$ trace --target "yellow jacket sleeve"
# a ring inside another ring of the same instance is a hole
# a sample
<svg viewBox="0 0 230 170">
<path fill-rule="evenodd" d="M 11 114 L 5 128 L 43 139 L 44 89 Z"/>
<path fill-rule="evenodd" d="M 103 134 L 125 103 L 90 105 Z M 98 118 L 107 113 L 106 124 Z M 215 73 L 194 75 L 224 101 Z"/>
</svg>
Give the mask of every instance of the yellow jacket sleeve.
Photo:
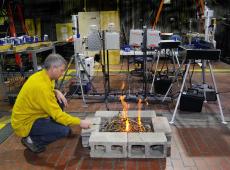
<svg viewBox="0 0 230 170">
<path fill-rule="evenodd" d="M 57 100 L 55 96 L 54 91 L 51 89 L 41 89 L 43 90 L 39 90 L 39 99 L 38 104 L 39 102 L 40 106 L 44 111 L 45 112 L 57 122 L 64 125 L 75 125 L 80 124 L 80 119 L 77 117 L 72 116 L 65 112 L 63 112 L 57 102 Z"/>
</svg>

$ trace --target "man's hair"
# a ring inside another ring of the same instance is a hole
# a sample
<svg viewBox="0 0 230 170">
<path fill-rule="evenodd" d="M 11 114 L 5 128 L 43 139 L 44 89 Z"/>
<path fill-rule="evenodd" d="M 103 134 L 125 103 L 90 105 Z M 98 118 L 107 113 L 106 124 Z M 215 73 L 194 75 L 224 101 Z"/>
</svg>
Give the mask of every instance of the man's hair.
<svg viewBox="0 0 230 170">
<path fill-rule="evenodd" d="M 65 65 L 65 67 L 67 63 L 65 59 L 59 54 L 55 53 L 55 55 L 53 52 L 51 55 L 50 53 L 46 59 L 45 59 L 44 63 L 44 67 L 47 71 L 48 70 L 52 67 L 50 66 L 57 67 L 61 67 L 59 66 Z"/>
</svg>

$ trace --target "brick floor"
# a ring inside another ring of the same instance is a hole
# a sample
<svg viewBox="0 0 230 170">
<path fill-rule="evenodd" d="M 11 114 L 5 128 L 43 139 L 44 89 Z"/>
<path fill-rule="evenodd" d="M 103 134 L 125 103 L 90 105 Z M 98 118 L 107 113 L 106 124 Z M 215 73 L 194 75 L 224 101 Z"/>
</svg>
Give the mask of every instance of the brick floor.
<svg viewBox="0 0 230 170">
<path fill-rule="evenodd" d="M 53 143 L 48 146 L 46 151 L 40 154 L 33 154 L 20 143 L 20 138 L 13 134 L 3 143 L 0 146 L 0 169 L 10 170 L 45 169 L 56 169 L 92 170 L 90 169 L 99 170 L 119 170 L 165 170 L 163 169 L 172 170 L 207 170 L 230 170 L 230 147 L 229 143 L 230 139 L 230 131 L 225 127 L 198 127 L 192 128 L 172 126 L 173 132 L 171 156 L 164 159 L 97 159 L 89 157 L 89 149 L 81 147 L 80 130 L 78 127 L 73 128 L 74 132 L 73 137 L 62 139 Z"/>
<path fill-rule="evenodd" d="M 194 119 L 190 119 L 191 115 L 179 117 L 182 115 L 177 114 L 176 118 L 179 118 L 179 122 L 172 126 L 172 143 L 171 156 L 164 159 L 97 159 L 89 157 L 89 149 L 81 147 L 80 130 L 78 127 L 73 127 L 74 135 L 70 138 L 62 139 L 49 145 L 44 153 L 38 154 L 34 154 L 27 150 L 20 142 L 20 138 L 13 133 L 4 143 L 0 144 L 0 170 L 39 170 L 56 169 L 60 170 L 64 169 L 69 170 L 113 170 L 117 169 L 128 170 L 208 170 L 230 170 L 230 125 L 226 126 L 221 125 L 218 119 L 219 115 L 218 107 L 213 104 L 209 105 L 205 105 L 203 109 L 206 112 Z M 99 103 L 89 104 L 89 107 L 83 107 L 82 100 L 73 99 L 69 101 L 68 112 L 78 112 L 85 116 L 90 112 L 93 113 L 97 110 L 106 110 L 106 105 L 103 103 Z M 144 105 L 144 109 L 152 109 L 159 113 L 172 112 L 174 107 L 171 103 L 164 105 L 157 103 L 150 103 L 148 106 Z M 229 87 L 230 79 L 224 78 L 230 74 L 228 73 L 216 75 L 216 80 L 221 91 L 229 91 Z M 229 93 L 222 93 L 221 96 L 223 109 L 225 116 L 230 117 Z M 122 110 L 119 102 L 108 103 L 108 109 Z M 129 107 L 132 109 L 137 109 L 137 105 L 135 103 L 131 103 Z M 4 105 L 5 110 L 10 110 L 12 107 Z M 95 86 L 98 88 L 102 88 L 102 84 Z M 171 118 L 171 114 L 167 114 L 166 117 Z M 0 107 L 3 108 L 3 104 L 0 102 Z M 210 115 L 205 113 L 214 113 Z"/>
</svg>

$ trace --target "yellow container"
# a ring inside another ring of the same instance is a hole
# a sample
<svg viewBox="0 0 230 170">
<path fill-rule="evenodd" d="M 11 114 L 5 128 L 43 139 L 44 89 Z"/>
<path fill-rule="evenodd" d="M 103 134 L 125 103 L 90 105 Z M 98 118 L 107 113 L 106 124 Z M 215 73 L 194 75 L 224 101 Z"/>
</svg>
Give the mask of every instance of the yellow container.
<svg viewBox="0 0 230 170">
<path fill-rule="evenodd" d="M 108 30 L 108 24 L 110 23 L 114 23 L 115 29 L 115 31 L 120 32 L 120 24 L 119 11 L 101 11 L 100 14 L 100 25 L 102 30 Z"/>
<path fill-rule="evenodd" d="M 102 30 L 108 30 L 108 27 L 109 23 L 114 23 L 115 28 L 114 30 L 118 32 L 120 32 L 120 24 L 119 11 L 101 11 L 100 14 L 100 26 Z M 109 50 L 109 64 L 112 65 L 120 64 L 120 50 Z"/>
<path fill-rule="evenodd" d="M 61 24 L 63 23 L 60 23 L 56 24 L 56 31 L 57 41 L 66 41 L 67 39 L 68 38 L 73 35 L 72 26 L 74 24 L 70 23 L 65 23 Z"/>
<path fill-rule="evenodd" d="M 39 42 L 37 43 L 35 43 L 27 44 L 27 48 L 36 49 L 40 47 L 41 45 L 41 43 Z"/>
<path fill-rule="evenodd" d="M 46 46 L 44 47 L 52 46 L 52 42 L 50 41 L 46 41 L 48 42 L 40 42 L 40 46 Z"/>
<path fill-rule="evenodd" d="M 27 28 L 29 36 L 35 36 L 35 29 L 34 20 L 32 19 L 25 19 L 25 24 Z"/>
<path fill-rule="evenodd" d="M 13 50 L 15 53 L 24 51 L 28 48 L 28 44 L 25 44 L 21 45 L 13 46 Z"/>
<path fill-rule="evenodd" d="M 109 53 L 109 65 L 115 65 L 120 64 L 120 51 L 118 50 L 110 50 L 108 51 Z M 107 61 L 107 56 L 106 58 L 106 63 Z"/>
<path fill-rule="evenodd" d="M 5 52 L 9 50 L 12 46 L 11 44 L 6 44 L 8 45 L 1 45 L 0 48 L 0 52 Z"/>
</svg>

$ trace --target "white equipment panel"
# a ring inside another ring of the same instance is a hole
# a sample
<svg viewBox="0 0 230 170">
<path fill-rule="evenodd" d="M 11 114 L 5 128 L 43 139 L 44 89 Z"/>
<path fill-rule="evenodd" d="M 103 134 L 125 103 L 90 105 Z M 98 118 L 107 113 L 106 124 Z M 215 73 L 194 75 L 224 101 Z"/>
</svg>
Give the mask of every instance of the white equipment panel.
<svg viewBox="0 0 230 170">
<path fill-rule="evenodd" d="M 129 45 L 135 47 L 140 47 L 142 45 L 143 39 L 143 30 L 137 30 L 131 29 L 130 32 L 130 38 Z"/>
<path fill-rule="evenodd" d="M 120 49 L 120 37 L 119 33 L 115 32 L 106 32 L 105 35 L 105 49 L 108 50 L 115 50 Z"/>
<path fill-rule="evenodd" d="M 160 36 L 160 31 L 151 29 L 148 29 L 147 32 L 147 48 L 149 49 L 153 48 L 158 47 L 161 39 Z"/>
</svg>

